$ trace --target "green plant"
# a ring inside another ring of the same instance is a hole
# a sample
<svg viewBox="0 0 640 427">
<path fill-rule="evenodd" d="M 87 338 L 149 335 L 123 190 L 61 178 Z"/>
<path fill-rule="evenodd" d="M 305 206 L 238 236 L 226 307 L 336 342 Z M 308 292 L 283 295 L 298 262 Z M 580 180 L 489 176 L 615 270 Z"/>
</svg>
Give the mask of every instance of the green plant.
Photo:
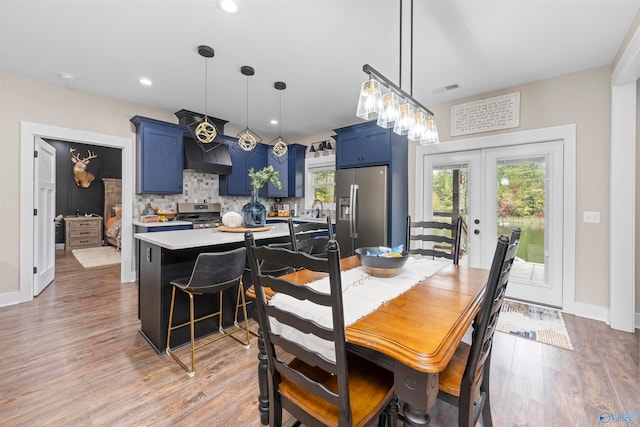
<svg viewBox="0 0 640 427">
<path fill-rule="evenodd" d="M 249 169 L 249 176 L 251 179 L 252 186 L 254 191 L 258 190 L 268 183 L 273 184 L 276 188 L 281 189 L 282 185 L 279 179 L 279 171 L 275 171 L 272 165 L 270 165 L 256 172 L 255 173 L 254 168 Z"/>
</svg>

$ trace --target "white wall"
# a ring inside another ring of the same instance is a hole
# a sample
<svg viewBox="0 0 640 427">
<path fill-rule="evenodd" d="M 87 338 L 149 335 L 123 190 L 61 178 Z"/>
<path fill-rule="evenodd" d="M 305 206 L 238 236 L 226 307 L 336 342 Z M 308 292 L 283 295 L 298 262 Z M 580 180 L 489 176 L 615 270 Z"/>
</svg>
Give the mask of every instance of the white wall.
<svg viewBox="0 0 640 427">
<path fill-rule="evenodd" d="M 0 295 L 14 293 L 19 290 L 20 252 L 19 227 L 21 221 L 32 221 L 32 217 L 18 218 L 19 201 L 20 127 L 21 121 L 86 131 L 127 138 L 134 144 L 135 140 L 135 130 L 129 119 L 135 115 L 142 115 L 176 123 L 177 119 L 172 113 L 77 91 L 72 89 L 26 78 L 13 74 L 0 72 L 0 148 L 2 152 L 0 159 L 0 198 L 3 202 L 4 209 L 0 209 L 0 223 L 8 225 L 3 228 L 3 245 L 0 245 Z"/>
<path fill-rule="evenodd" d="M 609 301 L 609 212 L 610 110 L 611 96 L 609 67 L 605 66 L 502 90 L 431 107 L 436 116 L 441 143 L 478 136 L 507 133 L 576 123 L 577 135 L 577 204 L 576 209 L 578 220 L 576 227 L 576 303 L 583 313 L 597 318 L 608 309 Z M 520 114 L 520 126 L 514 129 L 455 137 L 450 136 L 451 105 L 519 91 L 521 97 Z M 581 220 L 583 211 L 600 211 L 601 224 L 584 224 Z M 414 193 L 415 166 L 409 161 L 410 194 Z M 414 201 L 410 199 L 410 212 L 414 213 Z M 410 148 L 415 154 L 415 144 Z"/>
</svg>

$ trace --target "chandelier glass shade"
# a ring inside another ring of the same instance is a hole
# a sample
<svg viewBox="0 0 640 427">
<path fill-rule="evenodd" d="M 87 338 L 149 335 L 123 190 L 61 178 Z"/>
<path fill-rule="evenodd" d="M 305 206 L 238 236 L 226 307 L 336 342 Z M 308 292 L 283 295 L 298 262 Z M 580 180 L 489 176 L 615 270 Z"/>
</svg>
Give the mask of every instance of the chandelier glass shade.
<svg viewBox="0 0 640 427">
<path fill-rule="evenodd" d="M 356 116 L 366 120 L 376 119 L 381 111 L 383 106 L 382 99 L 382 94 L 379 82 L 372 78 L 362 83 Z"/>
<path fill-rule="evenodd" d="M 413 105 L 407 101 L 399 106 L 399 116 L 395 123 L 393 128 L 393 132 L 399 135 L 407 135 L 412 128 L 414 127 L 415 123 L 415 114 Z"/>
<path fill-rule="evenodd" d="M 430 116 L 426 122 L 426 131 L 424 137 L 419 140 L 422 145 L 431 144 L 439 144 L 439 137 L 436 122 L 433 117 L 434 116 Z"/>
<path fill-rule="evenodd" d="M 386 128 L 392 128 L 400 115 L 399 99 L 396 93 L 392 92 L 388 92 L 382 96 L 382 107 L 381 111 L 378 116 L 377 123 L 378 126 Z"/>
</svg>

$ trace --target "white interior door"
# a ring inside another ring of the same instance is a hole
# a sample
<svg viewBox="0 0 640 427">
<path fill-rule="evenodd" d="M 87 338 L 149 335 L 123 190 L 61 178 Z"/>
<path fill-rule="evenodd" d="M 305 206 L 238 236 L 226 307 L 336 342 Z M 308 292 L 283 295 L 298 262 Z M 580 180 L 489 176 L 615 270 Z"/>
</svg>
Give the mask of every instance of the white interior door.
<svg viewBox="0 0 640 427">
<path fill-rule="evenodd" d="M 563 153 L 561 141 L 558 141 L 430 155 L 424 157 L 424 194 L 422 211 L 425 219 L 446 220 L 458 208 L 467 228 L 462 238 L 463 254 L 460 262 L 471 267 L 489 268 L 495 250 L 497 237 L 501 234 L 510 234 L 512 227 L 522 228 L 521 242 L 507 292 L 509 297 L 539 304 L 562 307 L 563 289 Z"/>
<path fill-rule="evenodd" d="M 35 144 L 34 171 L 35 198 L 34 203 L 35 212 L 34 219 L 34 242 L 35 266 L 34 295 L 41 293 L 53 280 L 55 276 L 55 225 L 54 221 L 55 215 L 55 148 L 40 138 L 36 138 Z"/>
</svg>

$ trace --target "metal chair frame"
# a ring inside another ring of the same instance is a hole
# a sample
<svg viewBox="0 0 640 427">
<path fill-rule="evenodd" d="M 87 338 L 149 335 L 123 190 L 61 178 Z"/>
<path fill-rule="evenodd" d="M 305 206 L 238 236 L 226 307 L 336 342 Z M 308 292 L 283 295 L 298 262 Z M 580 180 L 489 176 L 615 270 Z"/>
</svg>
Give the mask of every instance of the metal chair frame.
<svg viewBox="0 0 640 427">
<path fill-rule="evenodd" d="M 172 295 L 169 316 L 167 336 L 166 353 L 174 359 L 187 373 L 192 378 L 195 373 L 195 350 L 215 342 L 223 338 L 230 337 L 247 349 L 250 348 L 250 333 L 249 329 L 245 295 L 242 277 L 246 258 L 246 248 L 240 248 L 235 250 L 221 253 L 207 253 L 199 254 L 190 277 L 177 279 L 171 282 L 172 286 Z M 231 278 L 222 282 L 197 283 L 204 278 L 200 271 L 204 262 L 210 257 L 225 257 L 229 258 L 236 263 L 226 264 L 229 268 L 237 270 L 240 265 L 239 271 L 226 272 L 227 275 L 231 274 Z M 191 369 L 171 350 L 170 344 L 172 331 L 182 328 L 190 326 Z M 223 327 L 223 291 L 238 283 L 233 330 L 228 330 Z M 194 295 L 219 294 L 219 307 L 218 311 L 196 318 L 194 312 Z M 197 345 L 195 343 L 195 324 L 215 316 L 219 317 L 218 329 L 221 334 L 213 338 L 205 339 L 205 341 Z M 189 321 L 177 325 L 173 325 L 176 289 L 181 290 L 189 296 Z M 238 315 L 240 307 L 242 307 L 244 318 L 244 327 L 239 326 Z M 245 330 L 245 340 L 238 339 L 234 334 Z"/>
</svg>

